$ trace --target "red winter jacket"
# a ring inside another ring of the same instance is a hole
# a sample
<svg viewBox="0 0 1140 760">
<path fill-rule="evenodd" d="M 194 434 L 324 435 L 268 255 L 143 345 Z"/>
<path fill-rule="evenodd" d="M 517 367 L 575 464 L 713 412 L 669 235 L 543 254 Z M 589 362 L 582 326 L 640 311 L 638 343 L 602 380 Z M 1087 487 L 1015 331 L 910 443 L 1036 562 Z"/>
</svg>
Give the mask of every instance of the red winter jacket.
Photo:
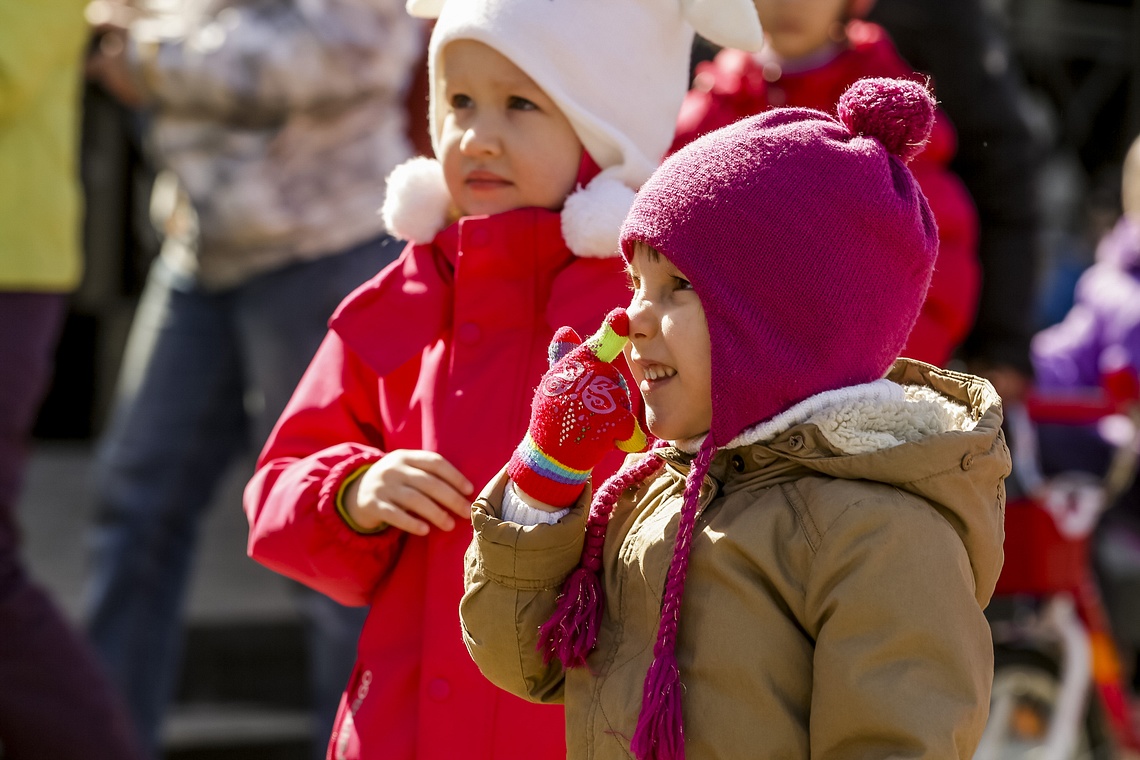
<svg viewBox="0 0 1140 760">
<path fill-rule="evenodd" d="M 369 760 L 485 760 L 565 758 L 563 709 L 527 703 L 492 686 L 473 665 L 461 638 L 458 608 L 463 589 L 463 557 L 472 537 L 470 523 L 419 538 L 394 529 L 366 536 L 352 531 L 336 512 L 335 497 L 346 475 L 396 449 L 428 449 L 442 454 L 479 488 L 500 470 L 527 428 L 531 395 L 547 365 L 547 346 L 557 326 L 571 325 L 583 336 L 593 332 L 610 309 L 630 302 L 622 259 L 576 259 L 564 245 L 557 212 L 523 209 L 488 217 L 467 217 L 440 233 L 431 245 L 409 245 L 399 260 L 346 299 L 332 318 L 327 336 L 266 445 L 244 498 L 251 529 L 248 553 L 259 562 L 349 605 L 372 605 L 330 747 L 330 757 Z M 597 475 L 611 474 L 621 462 L 616 454 Z"/>
<path fill-rule="evenodd" d="M 812 107 L 832 114 L 840 96 L 848 86 L 863 77 L 896 77 L 922 80 L 899 55 L 883 29 L 874 24 L 854 20 L 847 27 L 848 46 L 833 59 L 819 68 L 787 74 L 771 63 L 766 68 L 750 54 L 728 48 L 698 68 L 693 90 L 689 92 L 682 106 L 673 151 L 701 135 L 772 107 L 785 106 Z M 946 168 L 957 150 L 954 129 L 943 112 L 939 111 L 929 143 L 909 166 L 927 198 L 939 229 L 939 254 L 928 297 L 902 355 L 943 366 L 973 325 L 980 286 L 980 268 L 977 256 L 977 215 L 972 201 L 960 179 Z"/>
</svg>

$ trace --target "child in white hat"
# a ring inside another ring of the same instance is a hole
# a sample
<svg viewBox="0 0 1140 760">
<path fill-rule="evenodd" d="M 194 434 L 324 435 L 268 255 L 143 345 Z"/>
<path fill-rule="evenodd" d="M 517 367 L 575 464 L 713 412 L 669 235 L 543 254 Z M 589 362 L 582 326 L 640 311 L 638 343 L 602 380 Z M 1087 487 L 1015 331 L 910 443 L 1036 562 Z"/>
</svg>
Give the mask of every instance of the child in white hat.
<svg viewBox="0 0 1140 760">
<path fill-rule="evenodd" d="M 473 489 L 491 478 L 527 428 L 527 399 L 545 370 L 547 346 L 557 326 L 593 327 L 610 309 L 629 301 L 617 237 L 636 190 L 666 153 L 684 91 L 693 28 L 722 44 L 756 48 L 763 38 L 750 2 L 732 0 L 411 0 L 412 14 L 438 18 L 429 48 L 431 135 L 436 157 L 406 163 L 390 176 L 384 215 L 391 233 L 410 241 L 400 260 L 349 296 L 329 323 L 331 329 L 260 457 L 244 500 L 251 527 L 249 551 L 256 560 L 348 604 L 372 606 L 329 749 L 331 758 L 456 758 L 479 760 L 565 758 L 562 709 L 528 704 L 495 688 L 481 676 L 464 649 L 457 613 Z"/>
</svg>

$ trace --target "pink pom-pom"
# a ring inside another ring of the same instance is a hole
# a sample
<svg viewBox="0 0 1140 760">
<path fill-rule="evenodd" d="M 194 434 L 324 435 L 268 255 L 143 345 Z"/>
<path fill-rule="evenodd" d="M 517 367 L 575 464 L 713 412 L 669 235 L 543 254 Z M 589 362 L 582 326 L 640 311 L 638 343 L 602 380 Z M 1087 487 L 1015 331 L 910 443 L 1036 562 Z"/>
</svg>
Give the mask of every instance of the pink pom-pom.
<svg viewBox="0 0 1140 760">
<path fill-rule="evenodd" d="M 608 325 L 615 334 L 621 337 L 628 337 L 629 333 L 629 318 L 625 309 L 620 307 L 611 311 L 605 318 L 604 322 Z"/>
<path fill-rule="evenodd" d="M 930 135 L 935 117 L 935 101 L 923 85 L 907 79 L 867 78 L 853 83 L 839 99 L 837 110 L 839 118 L 852 134 L 877 139 L 889 152 L 907 162 L 921 151 Z"/>
</svg>

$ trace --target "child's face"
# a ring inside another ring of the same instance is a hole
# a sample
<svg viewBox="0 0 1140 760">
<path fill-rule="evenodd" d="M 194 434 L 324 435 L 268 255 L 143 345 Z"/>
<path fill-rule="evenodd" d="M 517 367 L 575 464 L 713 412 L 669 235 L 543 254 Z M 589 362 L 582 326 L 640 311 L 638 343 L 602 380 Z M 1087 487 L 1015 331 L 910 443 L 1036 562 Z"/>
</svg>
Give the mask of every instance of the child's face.
<svg viewBox="0 0 1140 760">
<path fill-rule="evenodd" d="M 822 49 L 835 39 L 837 27 L 845 18 L 850 0 L 753 0 L 769 46 L 780 58 L 793 59 L 804 57 Z"/>
<path fill-rule="evenodd" d="M 540 207 L 558 211 L 575 186 L 583 148 L 565 116 L 527 74 L 490 46 L 470 40 L 458 40 L 447 45 L 442 54 L 443 84 L 445 102 L 439 146 L 445 179 L 453 201 L 461 216 L 495 214 L 523 207 Z"/>
<path fill-rule="evenodd" d="M 712 416 L 710 341 L 704 311 L 698 296 L 681 272 L 666 259 L 648 246 L 638 243 L 629 270 L 634 292 L 628 310 L 630 321 L 630 342 L 626 348 L 626 357 L 645 402 L 648 426 L 654 435 L 665 440 L 677 441 L 702 435 L 710 429 Z"/>
</svg>

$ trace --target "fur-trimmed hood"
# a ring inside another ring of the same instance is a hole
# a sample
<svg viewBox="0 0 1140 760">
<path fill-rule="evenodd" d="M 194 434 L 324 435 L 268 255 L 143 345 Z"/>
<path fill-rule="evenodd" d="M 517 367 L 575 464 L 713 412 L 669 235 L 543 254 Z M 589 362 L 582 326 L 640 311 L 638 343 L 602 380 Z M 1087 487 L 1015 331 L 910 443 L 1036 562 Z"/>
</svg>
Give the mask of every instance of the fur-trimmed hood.
<svg viewBox="0 0 1140 760">
<path fill-rule="evenodd" d="M 987 603 L 1003 561 L 1005 478 L 1010 472 L 1010 458 L 1001 429 L 1002 409 L 999 397 L 987 380 L 901 358 L 883 380 L 816 395 L 777 416 L 744 432 L 719 452 L 709 473 L 729 489 L 790 482 L 814 472 L 837 479 L 884 483 L 929 501 L 957 531 L 970 557 L 979 603 Z M 660 450 L 667 460 L 684 465 L 699 442 Z"/>
<path fill-rule="evenodd" d="M 400 165 L 388 176 L 385 200 L 381 212 L 386 229 L 397 238 L 418 243 L 428 243 L 447 226 L 453 214 L 453 208 L 444 178 L 442 166 L 436 158 L 416 157 Z M 603 171 L 584 186 L 579 186 L 567 199 L 561 213 L 563 237 L 569 249 L 579 257 L 604 258 L 616 257 L 619 253 L 618 243 L 621 226 L 634 200 L 635 191 Z"/>
</svg>

